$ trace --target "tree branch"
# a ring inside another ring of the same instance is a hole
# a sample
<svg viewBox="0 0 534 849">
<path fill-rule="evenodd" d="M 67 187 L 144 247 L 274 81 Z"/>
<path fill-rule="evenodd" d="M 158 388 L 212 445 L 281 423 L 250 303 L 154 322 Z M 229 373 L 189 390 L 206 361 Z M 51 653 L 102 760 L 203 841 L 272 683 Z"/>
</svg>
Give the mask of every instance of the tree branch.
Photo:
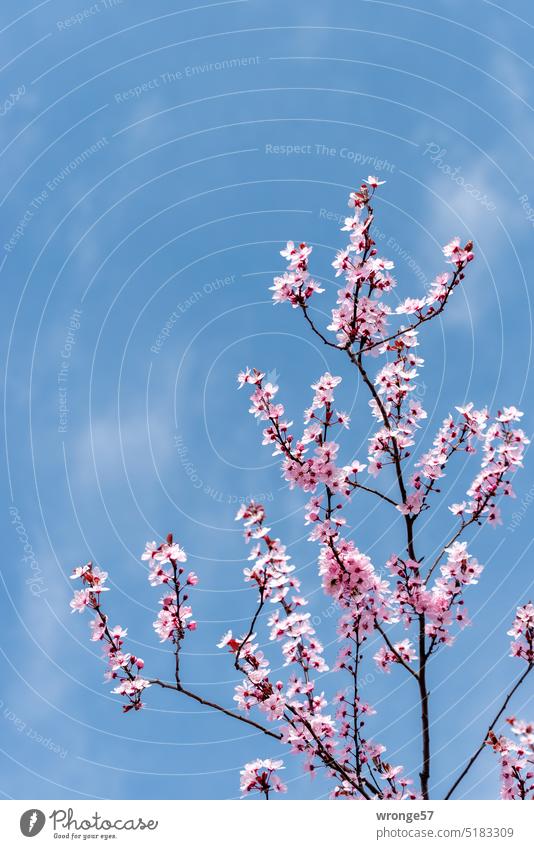
<svg viewBox="0 0 534 849">
<path fill-rule="evenodd" d="M 282 740 L 282 734 L 272 731 L 251 719 L 241 715 L 218 704 L 209 700 L 205 699 L 194 693 L 188 690 L 181 684 L 173 684 L 156 679 L 149 679 L 149 683 L 166 689 L 170 689 L 182 694 L 204 706 L 210 707 L 215 710 L 249 725 L 255 728 L 268 736 L 278 740 Z"/>
<path fill-rule="evenodd" d="M 482 742 L 468 762 L 443 799 L 448 800 L 468 773 L 485 747 L 487 738 L 508 706 L 510 700 L 534 667 L 534 664 L 530 663 L 509 692 L 505 699 L 503 704 L 491 723 Z"/>
</svg>

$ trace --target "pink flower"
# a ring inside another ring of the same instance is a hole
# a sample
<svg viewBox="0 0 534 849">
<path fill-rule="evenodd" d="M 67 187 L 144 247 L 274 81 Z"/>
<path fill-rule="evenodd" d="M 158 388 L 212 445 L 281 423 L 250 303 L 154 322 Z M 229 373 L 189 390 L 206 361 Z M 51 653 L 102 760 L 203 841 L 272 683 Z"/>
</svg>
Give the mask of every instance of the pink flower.
<svg viewBox="0 0 534 849">
<path fill-rule="evenodd" d="M 512 716 L 506 720 L 515 736 L 520 739 L 516 742 L 504 736 L 497 737 L 494 732 L 490 731 L 485 742 L 499 755 L 501 767 L 501 798 L 512 800 L 534 800 L 534 770 L 532 766 L 534 759 L 534 724 L 518 720 Z"/>
<path fill-rule="evenodd" d="M 259 372 L 254 369 L 252 373 L 248 367 L 245 370 L 239 373 L 238 378 L 239 388 L 242 388 L 246 383 L 253 384 L 259 384 L 265 375 L 263 373 Z"/>
<path fill-rule="evenodd" d="M 454 514 L 452 515 L 461 516 L 465 512 L 467 505 L 467 501 L 461 501 L 463 502 L 451 504 L 448 509 Z"/>
<path fill-rule="evenodd" d="M 156 620 L 153 624 L 154 629 L 160 638 L 160 642 L 172 639 L 178 627 L 178 622 L 175 610 L 165 608 L 159 612 Z"/>
<path fill-rule="evenodd" d="M 489 506 L 488 516 L 487 520 L 489 524 L 493 526 L 502 525 L 502 520 L 500 508 L 493 504 Z"/>
<path fill-rule="evenodd" d="M 83 566 L 75 568 L 72 573 L 69 579 L 74 580 L 80 578 L 90 573 L 92 569 L 92 563 L 90 562 Z"/>
<path fill-rule="evenodd" d="M 508 423 L 512 421 L 519 421 L 523 415 L 523 412 L 519 411 L 514 405 L 509 407 L 504 407 L 502 411 L 500 411 L 497 417 L 497 421 L 504 423 Z"/>
<path fill-rule="evenodd" d="M 415 492 L 406 496 L 406 501 L 402 504 L 396 506 L 396 509 L 404 515 L 409 515 L 411 514 L 416 515 L 420 512 L 423 502 L 423 495 L 419 492 Z"/>
<path fill-rule="evenodd" d="M 375 189 L 379 186 L 384 184 L 387 181 L 379 181 L 377 177 L 370 175 L 364 182 L 368 184 L 370 187 Z"/>
<path fill-rule="evenodd" d="M 400 304 L 396 308 L 395 312 L 398 314 L 404 314 L 411 315 L 421 311 L 426 303 L 426 299 L 421 299 L 407 298 Z"/>
<path fill-rule="evenodd" d="M 280 251 L 280 255 L 288 261 L 288 268 L 291 270 L 307 267 L 308 258 L 312 251 L 312 248 L 305 243 L 302 243 L 297 246 L 291 241 L 286 244 L 286 248 Z"/>
<path fill-rule="evenodd" d="M 272 721 L 277 720 L 283 717 L 285 706 L 285 699 L 279 694 L 273 694 L 259 704 L 260 709 L 266 713 L 268 719 Z"/>
<path fill-rule="evenodd" d="M 91 634 L 91 641 L 99 641 L 103 638 L 106 626 L 106 621 L 101 619 L 98 615 L 90 622 Z M 82 612 L 81 610 L 78 612 Z"/>
<path fill-rule="evenodd" d="M 167 543 L 161 545 L 155 555 L 155 559 L 162 563 L 172 561 L 183 562 L 187 562 L 187 557 L 183 549 L 176 543 Z"/>
<path fill-rule="evenodd" d="M 70 607 L 72 608 L 72 612 L 77 612 L 82 613 L 86 607 L 92 607 L 90 592 L 87 588 L 82 590 L 75 591 L 74 596 L 70 603 Z"/>
<path fill-rule="evenodd" d="M 217 645 L 218 648 L 222 648 L 229 644 L 231 642 L 232 638 L 232 631 L 228 630 L 223 636 L 220 641 Z"/>
<path fill-rule="evenodd" d="M 452 264 L 455 264 L 458 268 L 463 267 L 466 263 L 471 261 L 474 256 L 472 250 L 473 245 L 470 241 L 462 249 L 459 237 L 455 237 L 452 241 L 443 247 L 443 252 Z"/>
<path fill-rule="evenodd" d="M 150 560 L 154 558 L 159 549 L 155 541 L 145 543 L 145 550 L 141 556 L 141 560 Z"/>
<path fill-rule="evenodd" d="M 117 687 L 112 690 L 112 692 L 122 695 L 134 695 L 151 686 L 150 681 L 137 676 L 132 679 L 124 679 Z"/>
</svg>

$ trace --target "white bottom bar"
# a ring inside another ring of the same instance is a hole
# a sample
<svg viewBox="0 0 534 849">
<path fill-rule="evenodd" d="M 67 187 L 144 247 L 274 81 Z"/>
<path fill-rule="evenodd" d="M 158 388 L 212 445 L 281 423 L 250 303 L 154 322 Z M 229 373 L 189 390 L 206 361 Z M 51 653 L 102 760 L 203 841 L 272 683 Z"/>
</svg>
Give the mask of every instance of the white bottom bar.
<svg viewBox="0 0 534 849">
<path fill-rule="evenodd" d="M 2 844 L 7 847 L 26 845 L 33 836 L 36 840 L 35 847 L 59 846 L 69 841 L 83 845 L 109 845 L 162 846 L 207 846 L 219 849 L 234 849 L 241 844 L 254 849 L 285 849 L 292 844 L 309 848 L 343 846 L 347 849 L 366 849 L 374 845 L 378 847 L 475 847 L 480 846 L 531 849 L 534 845 L 534 807 L 528 803 L 495 801 L 369 802 L 299 801 L 274 801 L 265 806 L 265 801 L 123 801 L 10 801 L 0 801 L 0 814 L 2 825 Z"/>
</svg>

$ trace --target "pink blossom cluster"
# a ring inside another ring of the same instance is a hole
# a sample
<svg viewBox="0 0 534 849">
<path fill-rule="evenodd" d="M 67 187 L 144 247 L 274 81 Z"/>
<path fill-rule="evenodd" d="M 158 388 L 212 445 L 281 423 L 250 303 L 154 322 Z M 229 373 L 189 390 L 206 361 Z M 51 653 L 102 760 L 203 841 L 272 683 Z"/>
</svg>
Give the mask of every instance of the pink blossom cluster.
<svg viewBox="0 0 534 849">
<path fill-rule="evenodd" d="M 137 711 L 143 707 L 141 696 L 142 692 L 151 685 L 149 681 L 138 674 L 144 668 L 144 660 L 134 655 L 123 651 L 124 639 L 128 631 L 120 626 L 109 627 L 108 618 L 102 611 L 100 605 L 100 593 L 109 588 L 103 586 L 108 575 L 90 562 L 73 570 L 72 580 L 81 579 L 84 588 L 75 592 L 74 597 L 71 602 L 72 612 L 82 612 L 87 607 L 96 611 L 96 615 L 90 624 L 92 641 L 102 641 L 104 654 L 108 663 L 104 679 L 118 682 L 112 692 L 127 698 L 127 702 L 123 706 L 123 712 L 127 713 L 133 709 Z"/>
<path fill-rule="evenodd" d="M 271 718 L 285 721 L 281 728 L 282 740 L 291 746 L 291 751 L 304 755 L 306 771 L 313 773 L 322 766 L 326 766 L 334 777 L 342 779 L 333 792 L 334 797 L 347 796 L 360 799 L 367 789 L 362 775 L 364 769 L 376 772 L 374 794 L 383 794 L 382 798 L 416 798 L 417 794 L 408 788 L 412 781 L 400 776 L 403 767 L 392 767 L 381 760 L 384 747 L 363 736 L 364 716 L 374 714 L 372 708 L 355 696 L 352 702 L 346 697 L 336 715 L 341 721 L 340 728 L 326 711 L 328 703 L 323 692 L 317 695 L 312 675 L 328 669 L 323 658 L 323 648 L 317 639 L 308 614 L 301 610 L 307 603 L 300 594 L 300 583 L 289 564 L 285 546 L 277 539 L 273 539 L 264 523 L 265 514 L 262 506 L 252 502 L 241 507 L 236 518 L 244 522 L 246 540 L 253 543 L 251 557 L 255 562 L 253 567 L 244 569 L 245 581 L 254 580 L 259 587 L 259 607 L 254 618 L 256 622 L 266 599 L 278 606 L 268 619 L 271 640 L 280 640 L 286 665 L 298 666 L 285 685 L 270 680 L 268 666 L 256 644 L 248 645 L 254 634 L 238 640 L 229 631 L 221 641 L 220 646 L 227 646 L 238 659 L 236 665 L 248 676 L 237 688 L 236 699 L 241 708 L 249 710 L 254 706 L 271 713 Z M 360 583 L 354 578 L 355 588 L 349 589 L 344 603 L 349 609 L 339 635 L 346 638 L 345 648 L 341 650 L 336 667 L 354 675 L 352 639 L 356 633 L 357 654 L 359 647 L 373 627 L 374 614 L 363 608 L 364 591 Z M 406 640 L 399 648 L 408 661 L 412 657 Z M 348 723 L 346 718 L 349 710 L 356 717 L 357 733 L 354 741 L 354 722 Z M 261 663 L 261 675 L 256 674 Z M 347 565 L 352 559 L 347 555 Z"/>
<path fill-rule="evenodd" d="M 513 406 L 500 411 L 493 423 L 488 427 L 483 440 L 483 459 L 481 469 L 466 493 L 471 499 L 466 509 L 477 519 L 486 513 L 491 524 L 501 523 L 500 510 L 496 503 L 497 498 L 501 495 L 514 497 L 510 476 L 517 468 L 522 468 L 524 451 L 530 441 L 521 428 L 513 427 L 510 423 L 519 421 L 523 414 Z"/>
<path fill-rule="evenodd" d="M 500 756 L 501 786 L 501 798 L 509 800 L 534 800 L 534 724 L 518 720 L 513 716 L 506 719 L 512 732 L 519 740 L 515 741 L 503 735 L 498 737 L 491 730 L 488 736 L 487 743 Z"/>
<path fill-rule="evenodd" d="M 512 716 L 506 719 L 517 741 L 502 735 L 497 737 L 491 726 L 486 741 L 500 757 L 501 785 L 501 795 L 502 799 L 534 800 L 534 724 L 519 720 Z M 523 681 L 534 667 L 534 606 L 530 602 L 517 608 L 513 624 L 508 634 L 514 638 L 511 647 L 511 655 L 525 661 L 527 666 L 521 677 L 519 684 Z"/>
<path fill-rule="evenodd" d="M 393 351 L 393 356 L 379 371 L 375 379 L 377 398 L 373 397 L 370 402 L 372 414 L 379 423 L 379 428 L 370 439 L 368 452 L 369 462 L 369 471 L 375 478 L 384 467 L 410 456 L 409 448 L 413 445 L 415 432 L 427 415 L 419 400 L 413 397 L 416 387 L 415 379 L 418 375 L 417 368 L 423 364 L 423 359 L 415 354 L 414 350 L 418 345 L 418 333 L 414 330 L 408 330 L 395 338 L 393 345 L 385 344 L 384 351 Z M 417 512 L 415 503 L 408 505 L 412 512 Z"/>
<path fill-rule="evenodd" d="M 411 482 L 413 489 L 398 508 L 403 514 L 415 516 L 424 509 L 428 509 L 428 496 L 435 488 L 435 484 L 445 475 L 445 467 L 454 453 L 459 451 L 474 454 L 478 443 L 482 443 L 482 459 L 481 468 L 467 492 L 470 499 L 453 504 L 448 509 L 463 521 L 479 521 L 484 515 L 490 524 L 500 523 L 500 509 L 496 502 L 500 496 L 514 496 L 511 480 L 511 476 L 517 468 L 522 467 L 523 454 L 529 440 L 521 429 L 510 426 L 510 422 L 519 420 L 523 414 L 514 407 L 506 408 L 488 425 L 490 417 L 486 408 L 478 410 L 470 403 L 456 409 L 460 415 L 457 420 L 451 415 L 446 417 L 433 442 L 432 448 L 422 456 L 416 464 L 417 471 L 412 475 Z M 402 447 L 406 447 L 406 441 L 397 439 L 397 443 Z"/>
<path fill-rule="evenodd" d="M 269 677 L 270 670 L 269 663 L 263 652 L 258 647 L 258 643 L 254 643 L 255 634 L 251 633 L 241 638 L 234 638 L 233 633 L 229 629 L 217 645 L 220 649 L 228 647 L 229 651 L 235 655 L 237 668 L 246 676 L 242 683 L 236 686 L 234 699 L 241 710 L 248 712 L 255 706 L 259 707 L 270 722 L 283 718 L 285 708 L 284 687 L 282 681 L 272 682 Z"/>
<path fill-rule="evenodd" d="M 391 652 L 386 646 L 382 646 L 374 656 L 374 658 L 379 668 L 386 672 L 390 671 L 390 663 L 399 663 L 404 660 L 405 664 L 417 659 L 417 653 L 409 640 L 403 640 L 403 641 L 395 643 Z"/>
<path fill-rule="evenodd" d="M 388 561 L 389 571 L 398 579 L 395 591 L 391 594 L 388 582 L 378 576 L 369 557 L 358 550 L 353 540 L 341 537 L 345 521 L 341 514 L 343 503 L 332 503 L 333 496 L 350 495 L 359 485 L 356 475 L 366 468 L 357 461 L 347 466 L 334 465 L 332 461 L 339 454 L 339 444 L 328 437 L 328 430 L 340 415 L 334 410 L 334 390 L 340 380 L 326 373 L 312 387 L 315 391 L 311 407 L 305 411 L 305 423 L 316 418 L 316 426 L 307 427 L 302 438 L 296 442 L 286 426 L 278 426 L 278 416 L 284 413 L 283 405 L 270 403 L 274 387 L 269 387 L 269 401 L 264 400 L 263 373 L 248 370 L 241 375 L 240 384 L 250 382 L 254 385 L 252 413 L 261 407 L 260 415 L 273 423 L 267 434 L 284 458 L 282 465 L 284 477 L 307 492 L 323 484 L 325 496 L 314 495 L 306 506 L 306 521 L 314 525 L 309 538 L 320 542 L 319 570 L 324 590 L 343 606 L 358 612 L 357 626 L 361 634 L 373 630 L 377 622 L 392 623 L 401 617 L 407 627 L 422 614 L 426 616 L 425 633 L 431 640 L 431 650 L 435 645 L 453 643 L 450 628 L 454 622 L 461 627 L 470 624 L 463 598 L 464 587 L 476 584 L 482 568 L 468 552 L 466 542 L 456 542 L 443 550 L 448 559 L 439 567 L 440 575 L 433 584 L 429 583 L 431 575 L 423 576 L 417 561 L 395 555 Z M 439 463 L 439 476 L 450 455 L 461 446 L 472 451 L 472 442 L 483 430 L 488 413 L 473 411 L 471 406 L 463 410 L 463 421 L 455 426 L 451 417 L 445 421 L 434 442 L 434 447 L 419 464 L 424 469 L 414 482 L 414 496 L 422 492 L 426 498 L 437 475 L 433 464 Z M 311 441 L 316 445 L 316 454 L 330 461 L 327 476 L 313 458 L 304 458 Z M 392 658 L 399 662 L 393 648 L 386 646 L 376 656 L 377 663 L 386 670 Z M 411 513 L 405 502 L 396 507 L 405 513 Z M 392 461 L 394 448 L 389 446 Z"/>
<path fill-rule="evenodd" d="M 428 506 L 428 497 L 438 481 L 445 475 L 445 467 L 454 453 L 462 450 L 468 453 L 475 452 L 474 441 L 481 436 L 488 416 L 487 411 L 472 411 L 473 405 L 469 404 L 465 409 L 471 410 L 469 416 L 464 415 L 462 420 L 456 422 L 452 415 L 448 415 L 444 420 L 433 441 L 432 448 L 421 456 L 416 464 L 416 468 L 421 470 L 412 474 L 411 483 L 414 488 L 413 494 L 408 496 L 407 503 L 411 497 L 410 509 L 400 511 L 416 514 Z"/>
<path fill-rule="evenodd" d="M 155 542 L 148 542 L 140 559 L 149 561 L 149 572 L 148 579 L 151 586 L 164 585 L 168 586 L 169 590 L 160 600 L 161 608 L 153 625 L 154 629 L 160 638 L 160 642 L 170 641 L 174 643 L 180 643 L 184 638 L 187 630 L 192 631 L 196 630 L 197 624 L 192 617 L 192 609 L 188 601 L 188 588 L 198 583 L 198 578 L 194 572 L 190 572 L 185 576 L 185 568 L 178 564 L 187 563 L 186 554 L 180 546 L 174 542 L 171 533 L 165 542 L 157 546 Z"/>
<path fill-rule="evenodd" d="M 432 644 L 439 643 L 452 644 L 453 638 L 450 633 L 450 626 L 454 620 L 461 629 L 470 623 L 464 603 L 463 592 L 466 587 L 477 584 L 483 568 L 474 557 L 470 555 L 467 549 L 467 543 L 457 541 L 444 550 L 447 557 L 446 562 L 440 567 L 441 577 L 437 578 L 428 595 L 419 599 L 419 612 L 426 612 L 428 623 L 426 627 L 426 633 L 432 640 Z"/>
<path fill-rule="evenodd" d="M 264 655 L 253 642 L 255 636 L 251 629 L 244 638 L 235 639 L 230 631 L 220 640 L 219 647 L 227 646 L 234 655 L 236 667 L 247 677 L 236 689 L 235 699 L 242 709 L 249 710 L 256 704 L 270 719 L 277 720 L 284 718 L 288 708 L 303 715 L 313 711 L 315 720 L 314 684 L 309 675 L 328 670 L 323 657 L 323 647 L 317 638 L 308 613 L 304 609 L 308 603 L 300 594 L 300 580 L 294 575 L 295 568 L 289 561 L 285 546 L 276 538 L 271 537 L 264 523 L 265 515 L 263 507 L 252 502 L 242 506 L 235 519 L 243 521 L 246 540 L 254 543 L 249 558 L 254 564 L 244 570 L 245 581 L 255 583 L 259 589 L 258 609 L 253 620 L 257 620 L 267 599 L 276 607 L 267 619 L 271 641 L 280 641 L 285 665 L 298 665 L 299 674 L 291 676 L 287 685 L 269 678 L 270 669 Z M 301 705 L 294 699 L 298 695 L 305 696 Z"/>
<path fill-rule="evenodd" d="M 388 330 L 388 321 L 391 314 L 416 316 L 416 326 L 442 311 L 452 291 L 464 277 L 465 268 L 474 258 L 471 241 L 463 247 L 457 237 L 443 247 L 443 253 L 454 269 L 452 274 L 444 273 L 437 276 L 425 297 L 406 299 L 393 310 L 383 299 L 397 284 L 391 273 L 395 263 L 379 255 L 371 231 L 374 218 L 373 199 L 376 189 L 384 183 L 371 176 L 360 185 L 359 191 L 351 193 L 348 202 L 353 212 L 345 221 L 341 229 L 349 234 L 349 241 L 345 248 L 338 252 L 332 264 L 336 272 L 336 277 L 344 276 L 344 284 L 338 291 L 337 305 L 332 311 L 332 320 L 327 329 L 335 333 L 340 348 L 348 348 L 358 343 L 363 353 L 373 350 L 384 341 Z M 312 295 L 323 291 L 309 276 L 309 258 L 312 248 L 304 242 L 297 246 L 292 241 L 280 253 L 288 262 L 288 268 L 282 277 L 275 277 L 272 288 L 274 303 L 288 302 L 307 311 L 307 304 Z"/>
<path fill-rule="evenodd" d="M 297 486 L 307 492 L 315 492 L 318 485 L 325 484 L 334 492 L 340 492 L 349 495 L 354 485 L 351 475 L 363 470 L 365 466 L 358 463 L 340 468 L 335 464 L 340 444 L 324 437 L 333 426 L 348 427 L 349 419 L 347 414 L 334 409 L 333 389 L 341 382 L 341 378 L 326 372 L 312 387 L 315 391 L 311 406 L 305 412 L 305 421 L 308 425 L 298 442 L 290 431 L 293 422 L 284 419 L 285 407 L 274 400 L 279 388 L 271 383 L 263 384 L 264 373 L 248 368 L 237 376 L 239 385 L 252 384 L 255 388 L 252 394 L 250 413 L 261 420 L 271 422 L 263 431 L 263 444 L 274 444 L 274 455 L 283 455 L 283 473 L 291 488 Z M 314 454 L 308 457 L 310 446 L 313 446 Z"/>
<path fill-rule="evenodd" d="M 325 591 L 345 606 L 351 606 L 358 598 L 363 599 L 366 610 L 361 611 L 362 621 L 366 618 L 371 622 L 378 616 L 389 619 L 384 600 L 389 586 L 378 577 L 369 558 L 360 552 L 351 540 L 341 539 L 340 532 L 346 522 L 340 512 L 344 504 L 331 502 L 334 496 L 349 496 L 358 485 L 357 476 L 367 467 L 357 461 L 341 467 L 335 463 L 339 452 L 339 444 L 328 435 L 333 425 L 348 427 L 348 416 L 334 409 L 334 391 L 341 379 L 326 372 L 312 387 L 314 394 L 311 406 L 305 411 L 304 420 L 308 424 L 301 439 L 296 442 L 289 430 L 292 422 L 280 422 L 280 417 L 284 415 L 284 405 L 271 403 L 279 387 L 263 386 L 263 373 L 246 369 L 238 378 L 240 386 L 251 382 L 254 386 L 251 413 L 271 422 L 271 426 L 264 430 L 264 443 L 275 443 L 275 454 L 283 455 L 282 470 L 285 479 L 305 492 L 315 492 L 321 484 L 325 490 L 325 496 L 314 496 L 306 506 L 306 522 L 314 524 L 309 538 L 322 544 L 319 559 L 319 570 Z M 315 446 L 313 457 L 306 457 L 310 444 Z"/>
<path fill-rule="evenodd" d="M 361 798 L 361 794 L 354 786 L 354 779 L 358 778 L 361 783 L 366 774 L 372 776 L 378 798 L 404 800 L 420 798 L 419 794 L 411 787 L 413 780 L 403 775 L 403 767 L 399 765 L 394 766 L 384 759 L 385 746 L 367 738 L 365 731 L 367 717 L 374 715 L 375 711 L 369 704 L 362 700 L 359 694 L 346 689 L 337 693 L 333 699 L 337 703 L 336 718 L 339 728 L 339 736 L 342 746 L 336 753 L 336 758 L 345 766 L 347 777 L 335 787 L 332 794 L 332 798 Z M 361 658 L 358 645 L 357 650 L 345 653 L 345 660 L 341 665 L 354 677 Z"/>
<path fill-rule="evenodd" d="M 90 562 L 83 566 L 75 568 L 71 576 L 71 580 L 80 579 L 84 588 L 74 591 L 74 596 L 70 603 L 71 612 L 77 612 L 82 613 L 87 607 L 95 610 L 99 606 L 101 593 L 109 591 L 109 587 L 104 586 L 108 576 L 108 573 L 101 570 Z"/>
<path fill-rule="evenodd" d="M 267 599 L 277 606 L 268 617 L 271 641 L 280 641 L 286 666 L 295 663 L 302 667 L 304 673 L 307 677 L 311 671 L 324 672 L 328 669 L 323 657 L 323 647 L 316 636 L 315 630 L 311 624 L 311 615 L 303 609 L 309 604 L 300 593 L 300 581 L 295 574 L 295 567 L 288 563 L 290 559 L 286 552 L 286 548 L 278 538 L 274 538 L 269 535 L 270 529 L 264 525 L 265 514 L 262 507 L 253 502 L 242 506 L 236 516 L 236 520 L 242 520 L 245 525 L 245 539 L 259 539 L 262 543 L 255 543 L 248 558 L 254 561 L 253 569 L 244 569 L 245 580 L 250 582 L 252 574 L 260 589 L 260 603 Z M 294 692 L 298 692 L 297 682 L 293 682 L 291 687 Z M 310 693 L 312 688 L 306 687 Z"/>
<path fill-rule="evenodd" d="M 285 249 L 279 253 L 288 261 L 287 271 L 281 276 L 274 277 L 274 284 L 271 288 L 274 292 L 272 300 L 276 303 L 288 302 L 294 307 L 302 306 L 311 297 L 314 292 L 320 293 L 324 291 L 317 282 L 311 278 L 308 269 L 309 257 L 313 249 L 305 243 L 296 245 L 292 242 L 288 242 Z"/>
<path fill-rule="evenodd" d="M 443 551 L 447 558 L 440 568 L 440 575 L 432 584 L 429 579 L 432 576 L 423 577 L 419 563 L 408 558 L 404 559 L 396 555 L 391 557 L 387 565 L 392 575 L 396 576 L 397 582 L 392 601 L 398 608 L 401 617 L 407 627 L 421 616 L 425 616 L 425 633 L 431 640 L 430 647 L 441 644 L 452 644 L 453 638 L 450 628 L 455 622 L 461 629 L 470 623 L 462 594 L 466 587 L 477 583 L 483 568 L 468 552 L 466 543 L 457 541 Z"/>
<path fill-rule="evenodd" d="M 243 794 L 250 794 L 256 792 L 268 799 L 271 792 L 282 793 L 287 792 L 287 788 L 278 775 L 278 771 L 284 768 L 282 760 L 264 759 L 258 759 L 245 765 L 244 768 L 240 773 L 240 787 Z"/>
<path fill-rule="evenodd" d="M 387 609 L 388 589 L 388 582 L 382 580 L 376 572 L 370 558 L 359 550 L 351 539 L 341 538 L 337 532 L 330 535 L 328 543 L 321 547 L 319 557 L 319 572 L 325 592 L 337 600 L 340 605 L 353 611 L 359 610 L 359 628 L 365 633 L 366 623 L 369 627 L 379 618 L 385 620 L 391 619 Z"/>
<path fill-rule="evenodd" d="M 530 602 L 525 605 L 518 608 L 516 614 L 512 627 L 507 633 L 514 638 L 511 644 L 511 656 L 523 659 L 529 664 L 534 664 L 534 605 Z"/>
<path fill-rule="evenodd" d="M 102 641 L 107 663 L 106 679 L 118 682 L 113 692 L 128 699 L 122 711 L 139 710 L 144 706 L 141 697 L 142 692 L 154 683 L 138 675 L 145 662 L 132 654 L 123 652 L 123 639 L 128 631 L 119 627 L 109 628 L 107 615 L 101 609 L 100 594 L 108 589 L 104 584 L 108 575 L 90 563 L 75 569 L 71 577 L 82 581 L 83 589 L 76 591 L 70 604 L 73 611 L 81 612 L 87 607 L 96 611 L 96 616 L 91 623 L 91 641 Z M 151 586 L 165 585 L 169 591 L 160 599 L 161 609 L 153 626 L 161 641 L 170 641 L 174 646 L 179 647 L 187 631 L 194 631 L 196 626 L 188 600 L 188 588 L 197 584 L 198 578 L 194 572 L 186 573 L 182 565 L 187 559 L 185 553 L 169 534 L 165 542 L 158 545 L 154 542 L 147 543 L 141 559 L 150 561 L 148 579 Z"/>
</svg>

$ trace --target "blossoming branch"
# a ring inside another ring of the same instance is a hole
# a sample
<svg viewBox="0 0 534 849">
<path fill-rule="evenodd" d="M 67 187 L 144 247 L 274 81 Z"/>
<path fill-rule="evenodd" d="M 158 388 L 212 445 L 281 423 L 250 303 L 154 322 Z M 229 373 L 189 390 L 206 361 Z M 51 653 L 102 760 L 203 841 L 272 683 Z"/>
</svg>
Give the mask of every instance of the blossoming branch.
<svg viewBox="0 0 534 849">
<path fill-rule="evenodd" d="M 123 650 L 127 630 L 109 624 L 101 603 L 107 575 L 90 563 L 73 572 L 83 585 L 71 603 L 72 611 L 94 610 L 91 639 L 102 643 L 107 662 L 106 678 L 113 682 L 126 712 L 141 710 L 146 688 L 160 686 L 251 726 L 300 759 L 311 774 L 320 771 L 331 780 L 333 798 L 368 799 L 429 799 L 432 768 L 430 675 L 434 656 L 443 647 L 453 645 L 460 631 L 471 623 L 465 602 L 484 569 L 469 549 L 468 530 L 475 526 L 500 524 L 501 500 L 513 496 L 512 479 L 529 441 L 519 425 L 523 413 L 510 405 L 491 415 L 487 407 L 457 406 L 441 423 L 430 446 L 419 446 L 418 432 L 427 414 L 416 394 L 417 378 L 424 361 L 418 351 L 420 329 L 443 312 L 474 258 L 473 243 L 454 238 L 442 250 L 448 269 L 439 272 L 424 297 L 409 297 L 392 307 L 389 296 L 396 285 L 391 261 L 379 255 L 373 238 L 374 196 L 382 183 L 372 176 L 349 196 L 350 213 L 342 228 L 349 240 L 332 263 L 340 283 L 330 323 L 322 330 L 312 316 L 311 301 L 325 292 L 310 273 L 311 245 L 289 242 L 281 252 L 288 269 L 273 280 L 273 301 L 299 310 L 309 329 L 324 345 L 339 352 L 340 360 L 366 388 L 373 429 L 365 457 L 341 456 L 339 431 L 350 428 L 349 414 L 337 408 L 335 396 L 342 377 L 326 372 L 313 382 L 310 406 L 304 411 L 303 429 L 297 429 L 278 398 L 279 389 L 257 368 L 245 368 L 238 377 L 239 386 L 250 388 L 250 413 L 264 423 L 263 442 L 279 458 L 282 476 L 289 486 L 306 494 L 305 520 L 311 542 L 317 544 L 318 574 L 324 593 L 334 601 L 338 614 L 339 648 L 335 657 L 327 659 L 285 545 L 271 533 L 263 505 L 251 501 L 237 512 L 250 550 L 244 577 L 257 596 L 246 631 L 237 636 L 230 627 L 218 643 L 242 677 L 233 694 L 235 708 L 208 700 L 183 686 L 182 647 L 196 629 L 190 597 L 199 578 L 186 568 L 187 556 L 170 534 L 162 544 L 148 543 L 142 559 L 148 561 L 150 585 L 164 588 L 154 628 L 161 642 L 169 644 L 174 658 L 171 681 L 141 676 L 143 660 Z M 458 774 L 445 796 L 450 799 L 484 750 L 493 749 L 500 757 L 502 798 L 534 799 L 534 735 L 532 726 L 511 716 L 506 720 L 517 742 L 495 732 L 512 698 L 534 667 L 534 607 L 529 603 L 519 608 L 511 630 L 511 654 L 523 666 L 473 755 L 457 754 Z M 383 671 L 407 675 L 420 708 L 419 775 L 407 776 L 402 765 L 389 762 L 384 745 L 368 729 L 375 710 L 361 695 L 362 668 L 372 661 Z M 376 497 L 384 508 L 402 516 L 403 538 L 386 562 L 388 581 L 346 531 L 347 513 L 360 490 Z M 445 543 L 433 556 L 418 550 L 415 530 L 420 516 L 433 507 L 449 464 L 458 454 L 478 455 L 478 463 L 462 502 L 448 504 L 451 520 Z M 268 798 L 287 789 L 278 775 L 284 761 L 260 758 L 245 765 L 240 780 L 241 793 Z M 276 678 L 258 632 L 266 621 L 270 643 L 279 647 L 287 673 L 283 680 Z M 346 682 L 335 694 L 320 689 L 334 679 Z M 393 470 L 395 490 L 383 488 L 385 469 Z M 369 656 L 370 641 L 380 646 Z"/>
</svg>

